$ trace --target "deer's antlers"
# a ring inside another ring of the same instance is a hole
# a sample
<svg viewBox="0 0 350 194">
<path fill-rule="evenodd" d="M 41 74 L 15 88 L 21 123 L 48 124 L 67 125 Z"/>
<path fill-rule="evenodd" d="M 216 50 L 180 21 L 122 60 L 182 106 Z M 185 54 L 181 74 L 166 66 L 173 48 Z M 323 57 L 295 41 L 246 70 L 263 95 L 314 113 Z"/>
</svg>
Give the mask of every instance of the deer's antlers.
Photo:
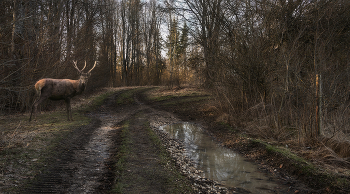
<svg viewBox="0 0 350 194">
<path fill-rule="evenodd" d="M 86 65 L 86 60 L 85 63 L 84 67 L 80 70 L 77 66 L 77 61 L 73 61 L 74 65 L 74 66 L 78 71 L 79 73 L 83 73 L 81 72 L 85 69 Z"/>
<path fill-rule="evenodd" d="M 77 61 L 73 61 L 74 65 L 73 66 L 80 72 L 78 73 L 82 73 L 86 66 L 86 60 L 85 63 L 84 67 L 80 70 L 77 66 Z M 87 72 L 90 73 L 96 66 L 97 61 L 95 61 L 94 66 Z"/>
<path fill-rule="evenodd" d="M 90 73 L 96 66 L 97 61 L 95 61 L 94 66 L 87 72 Z"/>
</svg>

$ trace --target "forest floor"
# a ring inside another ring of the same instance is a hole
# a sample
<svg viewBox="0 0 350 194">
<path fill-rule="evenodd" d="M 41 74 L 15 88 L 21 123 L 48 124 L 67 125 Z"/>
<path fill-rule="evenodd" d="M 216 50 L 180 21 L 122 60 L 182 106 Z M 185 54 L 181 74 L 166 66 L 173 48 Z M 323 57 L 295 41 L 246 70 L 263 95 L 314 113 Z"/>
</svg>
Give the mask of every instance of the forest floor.
<svg viewBox="0 0 350 194">
<path fill-rule="evenodd" d="M 194 182 L 181 173 L 173 158 L 167 153 L 166 148 L 152 129 L 164 125 L 182 122 L 190 122 L 199 124 L 220 144 L 241 153 L 247 159 L 258 164 L 259 169 L 282 186 L 270 192 L 275 193 L 349 193 L 349 176 L 326 171 L 315 166 L 311 162 L 300 157 L 294 152 L 245 135 L 242 131 L 233 128 L 218 119 L 220 113 L 211 106 L 212 97 L 204 91 L 196 88 L 187 88 L 169 89 L 161 87 L 139 87 L 129 88 L 108 89 L 93 97 L 77 97 L 72 100 L 79 103 L 74 104 L 75 113 L 73 116 L 74 122 L 65 121 L 66 116 L 64 110 L 37 115 L 37 121 L 28 123 L 29 114 L 0 116 L 0 131 L 2 135 L 0 141 L 0 193 L 199 193 L 194 186 Z M 236 188 L 231 188 L 229 193 L 247 193 L 247 191 Z"/>
</svg>

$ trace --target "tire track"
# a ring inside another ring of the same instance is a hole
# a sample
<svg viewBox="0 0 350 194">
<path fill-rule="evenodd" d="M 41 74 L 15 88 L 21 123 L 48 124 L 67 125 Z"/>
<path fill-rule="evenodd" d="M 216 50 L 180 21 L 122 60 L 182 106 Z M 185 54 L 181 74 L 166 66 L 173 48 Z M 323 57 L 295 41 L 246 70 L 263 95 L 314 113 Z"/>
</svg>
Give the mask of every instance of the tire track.
<svg viewBox="0 0 350 194">
<path fill-rule="evenodd" d="M 115 99 L 122 92 L 118 92 L 107 99 L 105 103 L 96 111 L 89 114 L 93 121 L 92 124 L 75 129 L 67 139 L 63 140 L 59 148 L 57 148 L 57 157 L 50 159 L 50 166 L 46 171 L 41 174 L 36 176 L 35 180 L 22 190 L 21 193 L 107 193 L 111 188 L 111 183 L 105 181 L 106 179 L 105 175 L 109 174 L 108 166 L 108 160 L 110 156 L 111 138 L 110 133 L 117 129 L 113 126 L 131 116 L 138 110 L 138 106 L 119 107 L 115 108 Z"/>
</svg>

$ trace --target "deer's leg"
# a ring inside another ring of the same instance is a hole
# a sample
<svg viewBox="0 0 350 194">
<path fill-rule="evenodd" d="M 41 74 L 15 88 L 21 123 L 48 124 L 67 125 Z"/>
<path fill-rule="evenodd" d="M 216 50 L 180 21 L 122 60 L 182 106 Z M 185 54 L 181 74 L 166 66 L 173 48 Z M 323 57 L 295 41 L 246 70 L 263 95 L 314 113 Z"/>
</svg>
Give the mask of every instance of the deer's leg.
<svg viewBox="0 0 350 194">
<path fill-rule="evenodd" d="M 31 114 L 30 117 L 29 121 L 33 120 L 32 119 L 32 115 L 35 121 L 36 118 L 36 114 L 38 105 L 42 103 L 46 98 L 45 96 L 39 96 L 34 102 L 32 106 Z"/>
<path fill-rule="evenodd" d="M 31 110 L 31 114 L 29 119 L 29 123 L 32 119 L 32 116 L 34 112 L 34 118 L 35 120 L 35 115 L 37 107 L 36 103 L 39 99 L 39 97 L 35 99 L 32 105 Z"/>
<path fill-rule="evenodd" d="M 31 114 L 29 119 L 29 123 L 32 119 L 33 114 L 34 112 L 34 121 L 35 119 L 35 115 L 37 107 L 38 106 L 34 104 L 36 104 L 36 101 L 34 101 L 34 102 L 31 109 Z"/>
<path fill-rule="evenodd" d="M 67 118 L 69 122 L 70 120 L 73 121 L 72 116 L 71 107 L 70 100 L 68 97 L 66 100 L 65 98 L 67 113 Z"/>
</svg>

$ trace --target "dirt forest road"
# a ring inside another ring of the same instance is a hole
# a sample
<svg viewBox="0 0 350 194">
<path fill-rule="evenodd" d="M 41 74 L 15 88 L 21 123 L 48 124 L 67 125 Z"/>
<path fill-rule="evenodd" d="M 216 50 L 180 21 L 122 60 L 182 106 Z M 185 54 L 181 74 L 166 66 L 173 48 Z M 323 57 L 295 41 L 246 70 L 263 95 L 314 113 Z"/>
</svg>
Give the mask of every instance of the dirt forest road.
<svg viewBox="0 0 350 194">
<path fill-rule="evenodd" d="M 252 193 L 243 188 L 237 187 L 226 188 L 214 181 L 202 177 L 201 171 L 196 169 L 195 166 L 185 154 L 186 150 L 179 140 L 174 139 L 158 129 L 162 126 L 182 122 L 190 122 L 198 124 L 219 143 L 228 138 L 230 142 L 237 136 L 228 126 L 219 123 L 212 119 L 212 111 L 206 103 L 211 97 L 206 93 L 197 89 L 183 89 L 176 91 L 163 88 L 138 87 L 116 90 L 107 97 L 101 105 L 85 112 L 91 120 L 88 125 L 78 125 L 70 130 L 68 134 L 54 144 L 55 154 L 38 153 L 47 156 L 49 162 L 42 166 L 38 166 L 42 170 L 30 179 L 27 183 L 20 185 L 17 193 Z M 259 171 L 271 181 L 277 183 L 277 187 L 266 189 L 264 193 L 321 193 L 307 187 L 301 182 L 290 176 L 281 169 L 277 170 L 274 166 L 266 165 L 273 155 L 269 154 L 254 160 L 260 164 Z M 246 157 L 260 153 L 266 153 L 262 147 L 257 144 L 244 144 L 239 142 L 237 145 Z M 63 123 L 61 119 L 47 125 L 51 126 Z M 280 167 L 279 155 L 273 158 Z M 30 156 L 27 163 L 38 161 Z M 16 177 L 21 177 L 23 173 L 19 172 Z"/>
<path fill-rule="evenodd" d="M 216 182 L 202 177 L 203 171 L 196 169 L 196 165 L 187 156 L 185 147 L 180 140 L 174 139 L 159 129 L 161 126 L 178 123 L 192 123 L 198 125 L 216 143 L 241 154 L 246 160 L 258 164 L 258 170 L 253 170 L 264 175 L 267 180 L 275 183 L 279 186 L 259 188 L 266 193 L 348 193 L 348 183 L 343 188 L 331 183 L 341 179 L 328 178 L 323 174 L 314 171 L 309 164 L 291 154 L 287 156 L 282 154 L 281 150 L 259 141 L 242 136 L 242 131 L 235 129 L 219 120 L 220 116 L 212 105 L 213 99 L 211 95 L 197 88 L 189 88 L 171 89 L 163 87 L 136 87 L 128 88 L 106 89 L 87 98 L 78 98 L 74 100 L 81 102 L 76 107 L 74 115 L 75 121 L 65 122 L 65 111 L 52 111 L 41 114 L 36 122 L 26 123 L 27 115 L 14 115 L 0 118 L 2 135 L 0 139 L 0 193 L 252 193 L 246 190 L 251 188 L 238 185 L 226 188 Z"/>
<path fill-rule="evenodd" d="M 62 142 L 62 146 L 59 151 L 60 154 L 46 173 L 41 174 L 34 183 L 27 188 L 22 192 L 29 193 L 106 193 L 112 191 L 119 193 L 192 193 L 190 182 L 181 175 L 170 165 L 164 165 L 161 158 L 159 148 L 150 138 L 149 124 L 157 127 L 170 123 L 179 122 L 171 113 L 158 111 L 144 104 L 137 99 L 137 94 L 132 94 L 133 102 L 129 104 L 122 103 L 118 105 L 118 99 L 119 95 L 125 95 L 125 90 L 115 94 L 108 98 L 100 108 L 89 115 L 92 118 L 93 122 L 87 126 L 76 129 L 69 137 Z M 127 152 L 121 154 L 122 146 L 127 147 Z M 121 165 L 117 166 L 118 161 Z"/>
</svg>

